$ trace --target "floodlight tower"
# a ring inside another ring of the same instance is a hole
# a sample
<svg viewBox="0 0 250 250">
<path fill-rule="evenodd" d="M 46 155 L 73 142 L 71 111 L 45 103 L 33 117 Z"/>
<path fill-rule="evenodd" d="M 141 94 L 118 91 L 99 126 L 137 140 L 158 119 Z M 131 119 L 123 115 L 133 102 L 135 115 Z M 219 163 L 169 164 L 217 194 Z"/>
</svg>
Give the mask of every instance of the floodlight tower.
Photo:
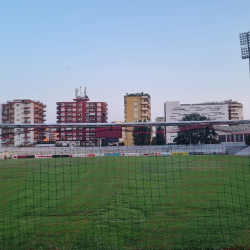
<svg viewBox="0 0 250 250">
<path fill-rule="evenodd" d="M 241 51 L 242 59 L 247 59 L 248 57 L 249 61 L 249 76 L 250 74 L 250 43 L 249 45 L 250 41 L 250 32 L 248 31 L 249 32 L 240 33 L 239 38 L 240 36 L 240 41 Z"/>
</svg>

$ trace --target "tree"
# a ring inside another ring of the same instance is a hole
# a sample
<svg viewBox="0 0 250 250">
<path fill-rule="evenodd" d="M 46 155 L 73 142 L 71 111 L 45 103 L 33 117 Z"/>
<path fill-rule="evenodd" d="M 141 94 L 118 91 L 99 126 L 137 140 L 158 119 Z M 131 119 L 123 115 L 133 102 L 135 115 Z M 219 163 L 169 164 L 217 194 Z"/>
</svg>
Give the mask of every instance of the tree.
<svg viewBox="0 0 250 250">
<path fill-rule="evenodd" d="M 134 145 L 139 146 L 146 145 L 150 145 L 151 139 L 152 127 L 150 126 L 135 126 L 133 130 L 133 139 Z M 141 122 L 141 121 L 142 120 L 138 121 Z M 146 120 L 143 121 L 146 122 Z"/>
<path fill-rule="evenodd" d="M 152 140 L 151 145 L 165 145 L 165 130 L 163 126 L 157 126 L 156 131 L 156 136 L 154 136 Z"/>
<path fill-rule="evenodd" d="M 219 143 L 218 136 L 214 129 L 213 129 L 209 127 L 205 127 L 207 128 L 190 129 L 190 130 L 178 132 L 177 136 L 174 140 L 175 143 L 180 144 L 187 144 L 185 145 L 192 144 L 214 144 Z M 203 115 L 201 115 L 197 113 L 190 113 L 192 114 L 185 115 L 182 120 L 183 121 L 202 121 L 209 120 L 209 118 Z M 181 129 L 184 126 L 180 126 Z"/>
<path fill-rule="evenodd" d="M 248 147 L 250 144 L 250 135 L 246 135 L 248 136 L 245 136 L 245 142 Z"/>
</svg>

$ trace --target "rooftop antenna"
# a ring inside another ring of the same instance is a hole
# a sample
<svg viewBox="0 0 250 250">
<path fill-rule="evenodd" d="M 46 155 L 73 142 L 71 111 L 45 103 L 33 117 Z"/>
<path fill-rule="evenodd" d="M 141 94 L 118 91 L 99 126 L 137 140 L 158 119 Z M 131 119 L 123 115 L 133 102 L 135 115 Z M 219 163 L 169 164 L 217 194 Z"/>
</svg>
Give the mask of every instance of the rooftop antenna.
<svg viewBox="0 0 250 250">
<path fill-rule="evenodd" d="M 249 61 L 249 77 L 250 75 L 250 48 L 249 50 L 250 44 L 250 33 L 249 31 L 247 32 L 241 33 L 239 34 L 240 40 L 241 51 L 242 59 L 247 59 L 248 57 Z"/>
<path fill-rule="evenodd" d="M 75 93 L 76 99 L 78 96 L 79 89 L 75 88 Z"/>
<path fill-rule="evenodd" d="M 86 86 L 85 88 L 84 86 L 84 96 L 86 99 L 87 95 Z"/>
<path fill-rule="evenodd" d="M 82 97 L 82 93 L 81 86 L 80 87 L 80 97 Z"/>
</svg>

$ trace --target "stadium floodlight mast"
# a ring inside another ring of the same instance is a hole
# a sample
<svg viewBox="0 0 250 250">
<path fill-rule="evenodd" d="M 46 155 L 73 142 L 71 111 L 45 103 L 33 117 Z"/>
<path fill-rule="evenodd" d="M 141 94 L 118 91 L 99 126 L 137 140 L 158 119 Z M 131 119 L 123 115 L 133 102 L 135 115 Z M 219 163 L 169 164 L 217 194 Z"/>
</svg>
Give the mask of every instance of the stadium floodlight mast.
<svg viewBox="0 0 250 250">
<path fill-rule="evenodd" d="M 250 74 L 250 33 L 249 31 L 247 32 L 241 33 L 239 34 L 240 40 L 241 51 L 242 59 L 249 59 L 249 76 Z"/>
</svg>

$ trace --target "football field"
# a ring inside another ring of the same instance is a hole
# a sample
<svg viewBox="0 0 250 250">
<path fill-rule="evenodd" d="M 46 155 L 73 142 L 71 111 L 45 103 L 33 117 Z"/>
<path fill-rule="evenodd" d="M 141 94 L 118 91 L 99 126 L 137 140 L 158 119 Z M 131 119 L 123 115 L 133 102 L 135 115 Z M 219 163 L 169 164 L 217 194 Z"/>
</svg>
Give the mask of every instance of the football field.
<svg viewBox="0 0 250 250">
<path fill-rule="evenodd" d="M 5 249 L 227 249 L 239 247 L 246 249 L 250 249 L 250 161 L 248 157 L 240 157 L 224 155 L 191 155 L 189 156 L 130 156 L 124 157 L 118 156 L 78 158 L 67 158 L 0 160 L 0 248 Z"/>
</svg>

